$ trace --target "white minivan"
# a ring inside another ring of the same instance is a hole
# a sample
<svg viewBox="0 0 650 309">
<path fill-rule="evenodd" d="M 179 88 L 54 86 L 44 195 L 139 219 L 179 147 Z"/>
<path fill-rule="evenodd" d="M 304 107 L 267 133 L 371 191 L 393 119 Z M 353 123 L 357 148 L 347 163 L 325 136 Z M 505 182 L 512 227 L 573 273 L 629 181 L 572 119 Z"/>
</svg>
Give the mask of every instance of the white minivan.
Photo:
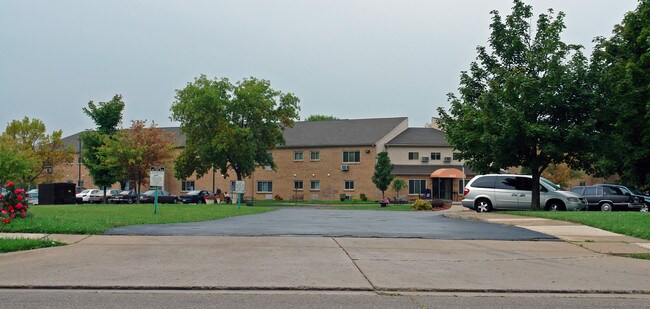
<svg viewBox="0 0 650 309">
<path fill-rule="evenodd" d="M 526 210 L 530 209 L 532 201 L 532 177 L 528 175 L 504 174 L 490 174 L 486 175 L 479 175 L 473 178 L 466 186 L 464 190 L 464 198 L 461 203 L 465 207 L 476 210 L 478 212 L 488 212 L 494 210 Z M 581 210 L 585 209 L 587 203 L 581 196 L 569 191 L 565 191 L 556 185 L 544 178 L 540 178 L 540 209 L 557 211 L 564 210 Z"/>
</svg>

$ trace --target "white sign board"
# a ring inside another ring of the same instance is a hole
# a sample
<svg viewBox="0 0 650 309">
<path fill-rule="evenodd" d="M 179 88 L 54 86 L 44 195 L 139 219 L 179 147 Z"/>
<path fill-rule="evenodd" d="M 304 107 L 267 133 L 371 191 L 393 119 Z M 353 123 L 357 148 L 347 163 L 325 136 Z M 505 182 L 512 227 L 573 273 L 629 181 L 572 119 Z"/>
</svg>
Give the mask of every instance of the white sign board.
<svg viewBox="0 0 650 309">
<path fill-rule="evenodd" d="M 157 186 L 159 187 L 163 187 L 164 185 L 164 168 L 162 167 L 152 167 L 150 171 L 150 186 L 153 187 Z"/>
<path fill-rule="evenodd" d="M 237 193 L 237 194 L 241 193 L 245 193 L 246 192 L 246 188 L 245 181 L 236 181 L 235 186 L 235 191 L 234 189 L 233 193 Z"/>
</svg>

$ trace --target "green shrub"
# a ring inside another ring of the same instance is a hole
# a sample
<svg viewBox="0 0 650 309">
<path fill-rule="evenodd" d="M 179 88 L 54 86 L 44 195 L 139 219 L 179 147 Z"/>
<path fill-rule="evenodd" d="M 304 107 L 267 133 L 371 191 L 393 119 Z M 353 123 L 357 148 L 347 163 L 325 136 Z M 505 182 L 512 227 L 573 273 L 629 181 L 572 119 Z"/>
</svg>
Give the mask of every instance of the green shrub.
<svg viewBox="0 0 650 309">
<path fill-rule="evenodd" d="M 367 201 L 368 199 L 366 195 L 364 194 L 360 194 L 360 199 L 363 201 Z"/>
<path fill-rule="evenodd" d="M 429 202 L 424 200 L 418 199 L 413 204 L 411 208 L 414 210 L 418 211 L 425 210 L 432 210 L 432 206 Z"/>
</svg>

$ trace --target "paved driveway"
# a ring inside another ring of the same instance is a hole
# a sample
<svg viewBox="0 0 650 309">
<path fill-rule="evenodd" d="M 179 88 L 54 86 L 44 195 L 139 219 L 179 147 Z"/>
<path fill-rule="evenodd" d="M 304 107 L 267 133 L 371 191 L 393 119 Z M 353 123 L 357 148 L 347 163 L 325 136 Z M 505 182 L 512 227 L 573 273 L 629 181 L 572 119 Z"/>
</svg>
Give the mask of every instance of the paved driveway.
<svg viewBox="0 0 650 309">
<path fill-rule="evenodd" d="M 517 227 L 447 218 L 440 213 L 430 212 L 370 211 L 358 210 L 345 210 L 287 208 L 261 214 L 241 216 L 202 222 L 131 226 L 117 228 L 107 231 L 105 235 L 142 235 L 165 236 L 313 236 L 336 237 L 408 238 L 471 240 L 556 240 L 555 237 Z"/>
</svg>

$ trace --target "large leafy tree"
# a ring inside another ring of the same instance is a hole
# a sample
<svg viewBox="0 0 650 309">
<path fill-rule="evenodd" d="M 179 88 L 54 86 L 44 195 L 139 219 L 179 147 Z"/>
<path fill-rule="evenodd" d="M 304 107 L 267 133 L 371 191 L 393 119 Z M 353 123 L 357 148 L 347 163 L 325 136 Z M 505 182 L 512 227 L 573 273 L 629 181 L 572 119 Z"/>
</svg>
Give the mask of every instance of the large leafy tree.
<svg viewBox="0 0 650 309">
<path fill-rule="evenodd" d="M 92 101 L 89 101 L 88 106 L 82 109 L 84 113 L 92 119 L 97 126 L 95 130 L 87 130 L 81 134 L 82 148 L 82 161 L 88 170 L 95 184 L 104 189 L 104 200 L 106 196 L 106 188 L 120 180 L 120 171 L 104 163 L 99 155 L 99 149 L 105 144 L 106 140 L 111 138 L 117 131 L 122 118 L 122 112 L 125 106 L 121 95 L 116 95 L 109 101 L 96 104 Z"/>
<path fill-rule="evenodd" d="M 647 188 L 650 178 L 650 35 L 650 0 L 641 0 L 636 10 L 627 14 L 620 25 L 615 26 L 612 37 L 608 39 L 596 38 L 597 44 L 592 57 L 592 70 L 598 81 L 598 89 L 599 133 L 603 140 L 596 154 L 598 161 L 596 166 L 602 177 L 618 173 L 625 182 Z"/>
<path fill-rule="evenodd" d="M 140 120 L 134 120 L 130 128 L 118 131 L 112 138 L 107 136 L 104 137 L 104 145 L 98 149 L 98 155 L 104 165 L 119 172 L 122 178 L 130 181 L 135 187 L 139 193 L 142 185 L 148 180 L 151 166 L 165 166 L 173 159 L 174 135 L 158 128 L 153 121 L 150 127 L 146 127 L 146 121 Z"/>
<path fill-rule="evenodd" d="M 327 115 L 313 114 L 315 115 L 311 115 L 306 118 L 305 121 L 320 121 L 333 120 L 337 120 L 340 119 L 336 117 L 331 115 Z"/>
<path fill-rule="evenodd" d="M 3 135 L 4 142 L 16 149 L 10 152 L 15 153 L 15 158 L 19 158 L 26 164 L 10 164 L 6 161 L 8 167 L 12 165 L 18 168 L 14 174 L 15 178 L 10 180 L 17 180 L 26 186 L 43 182 L 49 182 L 59 180 L 62 176 L 60 172 L 54 169 L 54 167 L 72 160 L 75 150 L 71 147 L 65 147 L 62 138 L 62 130 L 53 131 L 51 135 L 47 134 L 45 125 L 41 120 L 26 117 L 21 120 L 13 120 L 7 127 Z M 24 166 L 30 166 L 26 170 Z M 11 162 L 16 162 L 12 158 Z"/>
<path fill-rule="evenodd" d="M 269 81 L 251 77 L 243 80 L 234 85 L 225 78 L 209 80 L 205 75 L 201 75 L 183 89 L 176 91 L 176 100 L 171 107 L 172 119 L 181 123 L 180 129 L 186 138 L 186 146 L 175 161 L 175 176 L 180 179 L 186 178 L 195 173 L 199 178 L 213 168 L 218 168 L 222 175 L 227 175 L 230 169 L 234 170 L 238 180 L 251 175 L 258 166 L 276 167 L 268 151 L 285 142 L 282 133 L 285 127 L 291 127 L 298 118 L 299 100 L 295 95 L 272 89 Z"/>
<path fill-rule="evenodd" d="M 382 193 L 382 198 L 384 198 L 384 193 L 388 188 L 394 177 L 392 174 L 393 166 L 387 152 L 381 152 L 377 154 L 374 174 L 371 178 L 372 181 L 376 186 Z"/>
<path fill-rule="evenodd" d="M 26 175 L 30 175 L 35 165 L 34 158 L 26 152 L 21 150 L 17 142 L 5 135 L 1 135 L 0 138 L 0 184 L 4 184 L 8 181 L 12 181 L 22 179 Z"/>
<path fill-rule="evenodd" d="M 459 90 L 460 96 L 449 94 L 451 106 L 449 113 L 440 107 L 441 125 L 449 141 L 460 153 L 460 157 L 475 171 L 483 173 L 514 166 L 523 166 L 531 171 L 533 183 L 538 183 L 542 173 L 550 163 L 566 163 L 573 167 L 580 167 L 589 163 L 583 152 L 591 146 L 591 140 L 595 121 L 591 117 L 591 91 L 586 60 L 580 50 L 580 46 L 565 44 L 561 39 L 561 33 L 564 28 L 564 13 L 555 14 L 549 9 L 547 14 L 539 14 L 535 28 L 531 27 L 532 7 L 519 0 L 515 0 L 512 13 L 503 20 L 498 11 L 492 11 L 491 35 L 489 41 L 489 48 L 479 47 L 477 61 L 471 64 L 469 72 L 462 72 Z M 531 209 L 540 209 L 539 186 L 533 185 Z"/>
</svg>

